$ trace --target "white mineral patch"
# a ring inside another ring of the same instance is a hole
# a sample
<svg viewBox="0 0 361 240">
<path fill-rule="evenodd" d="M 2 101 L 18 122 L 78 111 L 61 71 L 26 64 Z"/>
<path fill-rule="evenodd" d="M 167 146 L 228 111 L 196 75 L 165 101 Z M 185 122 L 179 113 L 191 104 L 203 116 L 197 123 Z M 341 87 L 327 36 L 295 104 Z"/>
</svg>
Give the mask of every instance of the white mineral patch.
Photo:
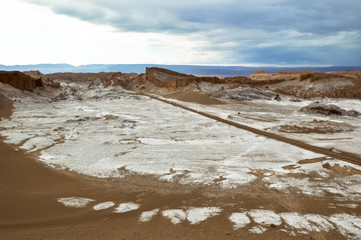
<svg viewBox="0 0 361 240">
<path fill-rule="evenodd" d="M 327 232 L 336 228 L 328 221 L 327 221 L 325 217 L 320 215 L 314 214 L 307 214 L 303 216 L 305 217 L 304 218 L 310 222 L 312 227 L 313 231 L 318 232 L 322 232 L 320 231 Z"/>
<path fill-rule="evenodd" d="M 83 208 L 91 202 L 96 200 L 87 198 L 75 197 L 68 197 L 66 198 L 59 198 L 56 200 L 64 205 L 64 206 L 76 208 Z"/>
<path fill-rule="evenodd" d="M 256 234 L 260 234 L 264 233 L 267 229 L 261 226 L 255 226 L 249 230 L 251 232 Z"/>
<path fill-rule="evenodd" d="M 187 215 L 185 211 L 181 209 L 170 209 L 162 212 L 162 215 L 170 220 L 173 224 L 177 224 L 182 222 L 186 219 Z"/>
<path fill-rule="evenodd" d="M 361 235 L 361 217 L 351 215 L 347 214 L 332 214 L 328 219 L 333 222 L 336 226 L 339 232 L 345 236 L 349 239 L 359 240 Z"/>
<path fill-rule="evenodd" d="M 235 230 L 239 229 L 244 227 L 250 223 L 251 223 L 250 219 L 249 218 L 246 214 L 247 213 L 232 213 L 229 219 L 234 225 L 233 225 Z"/>
<path fill-rule="evenodd" d="M 212 207 L 194 208 L 192 207 L 187 210 L 187 220 L 192 224 L 197 224 L 207 219 L 207 218 L 219 215 L 219 213 L 223 210 L 221 209 L 216 207 Z"/>
<path fill-rule="evenodd" d="M 300 215 L 297 213 L 289 212 L 286 213 L 282 213 L 280 214 L 282 218 L 286 223 L 287 224 L 292 227 L 302 231 L 305 230 L 309 231 L 311 232 L 313 230 L 310 223 L 309 223 L 305 217 Z"/>
<path fill-rule="evenodd" d="M 107 209 L 114 206 L 115 204 L 115 203 L 111 201 L 106 201 L 108 202 L 103 202 L 95 205 L 94 204 L 93 209 L 97 211 Z"/>
<path fill-rule="evenodd" d="M 149 222 L 154 216 L 158 214 L 159 210 L 160 209 L 155 209 L 151 211 L 146 211 L 142 213 L 139 219 L 139 222 Z"/>
<path fill-rule="evenodd" d="M 358 207 L 358 204 L 337 204 L 337 206 L 340 206 L 349 208 L 353 208 L 354 209 Z"/>
<path fill-rule="evenodd" d="M 257 210 L 252 210 L 247 212 L 249 216 L 251 216 L 254 221 L 259 224 L 264 225 L 269 225 L 273 224 L 277 226 L 282 224 L 282 222 L 280 216 L 272 211 L 268 210 L 256 209 Z"/>
<path fill-rule="evenodd" d="M 55 143 L 52 139 L 50 139 L 47 137 L 33 137 L 26 141 L 20 148 L 23 149 L 27 150 L 34 151 L 47 147 L 48 147 Z"/>
<path fill-rule="evenodd" d="M 137 210 L 138 209 L 140 205 L 132 202 L 127 202 L 129 203 L 123 203 L 119 204 L 119 206 L 113 211 L 116 213 L 123 213 L 133 211 L 133 210 Z"/>
</svg>

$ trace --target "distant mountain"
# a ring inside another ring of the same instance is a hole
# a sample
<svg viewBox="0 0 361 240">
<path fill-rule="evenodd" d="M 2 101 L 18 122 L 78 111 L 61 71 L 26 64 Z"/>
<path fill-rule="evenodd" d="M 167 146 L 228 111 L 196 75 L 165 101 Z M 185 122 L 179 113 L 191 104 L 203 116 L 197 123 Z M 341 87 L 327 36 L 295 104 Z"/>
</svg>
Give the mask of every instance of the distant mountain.
<svg viewBox="0 0 361 240">
<path fill-rule="evenodd" d="M 44 74 L 60 72 L 75 72 L 73 73 L 86 72 L 90 73 L 105 72 L 144 73 L 146 67 L 157 67 L 164 68 L 183 73 L 195 75 L 206 75 L 229 76 L 248 76 L 258 70 L 263 70 L 266 72 L 271 73 L 283 70 L 285 71 L 308 70 L 326 72 L 338 71 L 355 70 L 361 70 L 361 66 L 341 66 L 319 67 L 254 67 L 232 66 L 209 66 L 187 65 L 167 65 L 145 64 L 92 64 L 88 65 L 74 66 L 67 64 L 40 64 L 36 65 L 16 65 L 10 66 L 0 65 L 0 70 L 11 71 L 23 71 L 38 70 Z"/>
</svg>

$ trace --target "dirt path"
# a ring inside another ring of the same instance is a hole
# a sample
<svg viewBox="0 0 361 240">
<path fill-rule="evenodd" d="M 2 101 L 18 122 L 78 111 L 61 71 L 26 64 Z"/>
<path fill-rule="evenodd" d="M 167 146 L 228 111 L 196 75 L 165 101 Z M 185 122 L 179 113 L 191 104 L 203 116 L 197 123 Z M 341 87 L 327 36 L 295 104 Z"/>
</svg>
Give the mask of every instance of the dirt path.
<svg viewBox="0 0 361 240">
<path fill-rule="evenodd" d="M 361 156 L 351 153 L 343 151 L 336 151 L 332 149 L 319 147 L 311 145 L 301 141 L 289 138 L 258 129 L 228 120 L 222 118 L 217 116 L 196 110 L 174 102 L 164 99 L 158 97 L 153 95 L 142 93 L 144 95 L 162 102 L 193 112 L 211 119 L 242 129 L 253 133 L 259 135 L 263 136 L 290 144 L 313 152 L 325 155 L 330 157 L 348 162 L 354 164 L 361 165 Z"/>
</svg>

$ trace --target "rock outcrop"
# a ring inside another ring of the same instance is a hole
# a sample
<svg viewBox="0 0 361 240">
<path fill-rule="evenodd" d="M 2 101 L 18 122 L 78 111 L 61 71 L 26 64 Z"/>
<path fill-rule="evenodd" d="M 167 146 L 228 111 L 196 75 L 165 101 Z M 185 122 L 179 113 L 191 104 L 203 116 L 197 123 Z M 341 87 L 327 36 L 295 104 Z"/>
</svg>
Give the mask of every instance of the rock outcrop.
<svg viewBox="0 0 361 240">
<path fill-rule="evenodd" d="M 88 86 L 91 87 L 98 83 L 104 87 L 113 86 L 121 86 L 125 89 L 129 90 L 134 89 L 139 85 L 141 81 L 139 80 L 144 74 L 129 73 L 113 72 L 102 72 L 98 73 L 57 73 L 44 75 L 50 80 L 56 80 L 68 82 L 84 82 L 89 83 Z"/>
<path fill-rule="evenodd" d="M 11 85 L 12 86 L 21 90 L 24 90 L 33 91 L 35 88 L 44 86 L 41 78 L 34 78 L 24 73 L 17 71 L 0 71 L 0 82 Z"/>
<path fill-rule="evenodd" d="M 131 89 L 134 85 L 134 83 L 137 78 L 138 74 L 126 74 L 124 73 L 119 72 L 115 73 L 112 73 L 109 77 L 105 77 L 101 76 L 100 79 L 103 86 L 103 87 L 112 86 L 121 86 L 125 89 Z"/>
<path fill-rule="evenodd" d="M 327 104 L 321 103 L 317 101 L 318 102 L 314 102 L 307 106 L 302 108 L 301 111 L 306 113 L 313 114 L 332 115 L 345 116 L 349 116 L 356 117 L 360 115 L 360 113 L 358 111 L 354 110 L 350 110 L 348 111 L 337 106 L 332 104 Z"/>
<path fill-rule="evenodd" d="M 69 81 L 70 82 L 74 81 L 79 82 L 89 82 L 93 81 L 100 80 L 100 77 L 104 77 L 107 78 L 109 77 L 114 73 L 110 72 L 106 72 L 108 73 L 103 72 L 97 73 L 75 73 L 68 72 L 64 73 L 59 73 L 47 74 L 45 75 L 48 79 L 53 80 Z"/>
<path fill-rule="evenodd" d="M 255 81 L 279 81 L 277 82 L 267 84 L 267 88 L 275 92 L 282 93 L 280 94 L 295 96 L 301 98 L 325 97 L 334 98 L 346 98 L 361 99 L 361 71 L 353 71 L 329 73 L 306 71 L 300 71 L 286 72 L 282 71 L 270 74 L 258 71 L 248 77 Z"/>
<path fill-rule="evenodd" d="M 280 98 L 279 95 L 273 92 L 269 91 L 264 91 L 253 88 L 245 87 L 240 87 L 240 88 L 224 90 L 220 92 L 216 93 L 211 96 L 214 98 L 227 99 L 231 99 L 239 101 L 244 101 L 263 100 L 277 100 Z"/>
<path fill-rule="evenodd" d="M 207 82 L 214 84 L 237 84 L 248 83 L 252 80 L 247 77 L 241 77 L 243 76 L 237 77 L 222 78 L 214 77 L 199 77 L 191 75 L 187 75 L 166 69 L 161 68 L 157 68 L 146 68 L 146 80 L 152 83 L 156 86 L 159 87 L 176 89 L 177 88 L 185 87 L 193 83 Z"/>
</svg>

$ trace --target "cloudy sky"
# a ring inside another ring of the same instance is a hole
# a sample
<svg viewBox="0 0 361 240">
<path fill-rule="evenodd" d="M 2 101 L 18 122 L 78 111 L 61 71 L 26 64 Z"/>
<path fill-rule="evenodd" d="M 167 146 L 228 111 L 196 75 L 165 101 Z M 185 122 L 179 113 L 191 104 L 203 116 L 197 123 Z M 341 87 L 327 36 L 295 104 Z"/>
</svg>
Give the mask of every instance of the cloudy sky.
<svg viewBox="0 0 361 240">
<path fill-rule="evenodd" d="M 0 64 L 11 65 L 16 64 L 69 63 L 75 65 L 98 63 L 107 63 L 112 64 L 129 63 L 186 64 L 200 64 L 262 66 L 275 65 L 275 66 L 302 65 L 306 66 L 347 65 L 361 66 L 361 0 L 181 0 L 66 0 L 1 0 L 0 29 Z"/>
</svg>

